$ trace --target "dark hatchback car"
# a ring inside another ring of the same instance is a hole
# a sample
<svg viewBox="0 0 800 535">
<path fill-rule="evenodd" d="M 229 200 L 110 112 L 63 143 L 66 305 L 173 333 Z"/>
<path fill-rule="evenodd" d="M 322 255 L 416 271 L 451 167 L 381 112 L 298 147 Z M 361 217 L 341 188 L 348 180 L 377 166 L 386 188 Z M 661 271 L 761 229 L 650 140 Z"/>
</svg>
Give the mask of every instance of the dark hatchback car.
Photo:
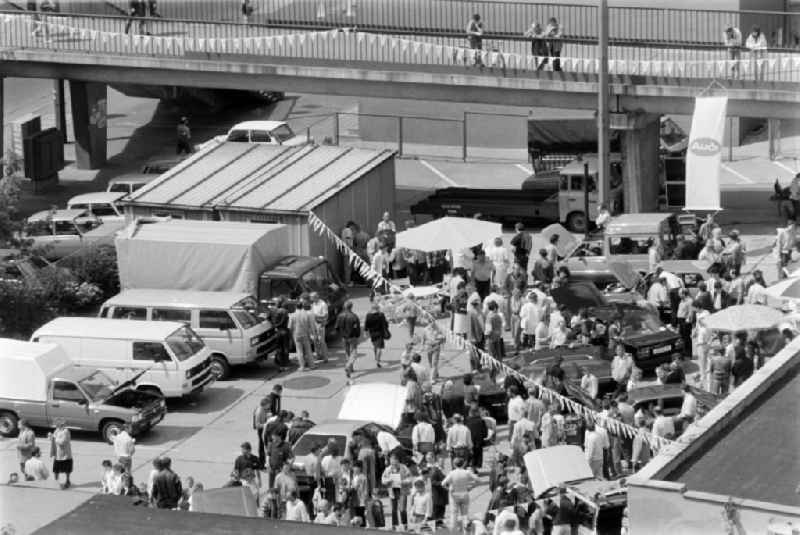
<svg viewBox="0 0 800 535">
<path fill-rule="evenodd" d="M 672 361 L 672 354 L 681 354 L 683 350 L 683 342 L 678 333 L 667 328 L 656 314 L 633 303 L 611 301 L 599 291 L 595 285 L 587 281 L 571 281 L 564 285 L 552 290 L 552 297 L 558 305 L 564 305 L 570 313 L 577 313 L 582 309 L 591 309 L 597 317 L 608 325 L 616 317 L 620 317 L 623 329 L 622 340 L 626 350 L 632 355 L 636 366 L 645 371 L 651 371 L 663 363 Z"/>
<path fill-rule="evenodd" d="M 259 277 L 258 300 L 263 305 L 282 296 L 288 296 L 290 300 L 289 307 L 292 312 L 297 300 L 303 293 L 309 294 L 316 291 L 329 305 L 329 316 L 328 327 L 332 325 L 348 297 L 348 293 L 339 279 L 334 273 L 329 263 L 324 258 L 303 256 L 289 256 L 282 259 L 276 264 L 266 269 Z"/>
</svg>

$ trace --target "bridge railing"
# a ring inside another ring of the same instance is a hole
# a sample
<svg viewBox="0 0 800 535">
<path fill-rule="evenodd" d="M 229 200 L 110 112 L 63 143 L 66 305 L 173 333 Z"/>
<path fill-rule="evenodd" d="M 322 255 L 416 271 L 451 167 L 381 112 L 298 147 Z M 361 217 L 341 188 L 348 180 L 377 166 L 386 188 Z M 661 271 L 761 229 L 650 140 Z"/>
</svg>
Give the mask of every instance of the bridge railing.
<svg viewBox="0 0 800 535">
<path fill-rule="evenodd" d="M 475 13 L 480 14 L 487 31 L 497 35 L 521 35 L 534 21 L 546 25 L 550 18 L 557 18 L 566 37 L 581 39 L 597 39 L 597 6 L 558 2 L 434 0 L 304 0 L 252 0 L 253 13 L 247 20 L 252 23 L 326 29 L 356 25 L 366 30 L 393 32 L 435 32 L 463 36 L 469 18 Z M 721 43 L 723 30 L 732 25 L 739 27 L 744 35 L 755 25 L 759 25 L 771 45 L 777 48 L 795 48 L 800 46 L 800 14 L 776 11 L 685 9 L 661 7 L 610 7 L 609 11 L 610 39 L 622 41 L 649 41 L 684 45 Z M 216 21 L 242 21 L 240 1 L 200 0 L 188 1 L 160 0 L 159 9 L 162 16 L 181 19 Z M 127 0 L 114 0 L 106 3 L 115 6 L 119 13 L 128 12 Z M 61 9 L 80 9 L 87 3 L 73 2 Z"/>
<path fill-rule="evenodd" d="M 511 38 L 486 34 L 483 51 L 470 51 L 464 39 L 434 32 L 418 35 L 401 35 L 390 33 L 355 31 L 348 29 L 316 31 L 307 29 L 295 30 L 240 23 L 200 22 L 162 18 L 132 19 L 114 16 L 27 13 L 16 11 L 0 13 L 0 46 L 5 47 L 6 60 L 18 49 L 45 49 L 56 54 L 60 51 L 201 59 L 221 59 L 254 63 L 291 63 L 301 58 L 304 64 L 329 65 L 338 61 L 353 65 L 362 62 L 366 68 L 377 69 L 394 68 L 427 70 L 472 68 L 471 73 L 486 76 L 537 76 L 543 71 L 561 70 L 567 73 L 596 74 L 599 68 L 595 44 L 588 39 L 565 39 L 561 59 L 531 56 L 529 40 L 517 35 Z M 609 52 L 609 68 L 612 74 L 684 78 L 739 78 L 754 80 L 800 82 L 800 54 L 774 50 L 757 59 L 744 52 L 741 61 L 727 60 L 727 51 L 719 46 L 697 45 L 689 49 L 661 46 L 652 42 L 643 42 L 635 46 L 612 46 Z"/>
</svg>

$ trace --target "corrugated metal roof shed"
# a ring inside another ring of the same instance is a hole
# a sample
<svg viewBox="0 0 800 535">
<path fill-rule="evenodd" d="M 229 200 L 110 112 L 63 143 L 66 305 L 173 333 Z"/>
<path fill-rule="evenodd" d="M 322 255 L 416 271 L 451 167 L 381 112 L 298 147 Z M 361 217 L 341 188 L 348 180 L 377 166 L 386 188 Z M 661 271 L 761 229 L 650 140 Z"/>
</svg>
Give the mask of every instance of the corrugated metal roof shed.
<svg viewBox="0 0 800 535">
<path fill-rule="evenodd" d="M 304 212 L 314 208 L 383 162 L 394 156 L 394 151 L 388 150 L 379 151 L 344 147 L 307 145 L 296 147 L 224 142 L 200 152 L 131 195 L 125 203 L 135 205 L 199 207 L 226 209 L 261 210 L 268 212 Z"/>
</svg>

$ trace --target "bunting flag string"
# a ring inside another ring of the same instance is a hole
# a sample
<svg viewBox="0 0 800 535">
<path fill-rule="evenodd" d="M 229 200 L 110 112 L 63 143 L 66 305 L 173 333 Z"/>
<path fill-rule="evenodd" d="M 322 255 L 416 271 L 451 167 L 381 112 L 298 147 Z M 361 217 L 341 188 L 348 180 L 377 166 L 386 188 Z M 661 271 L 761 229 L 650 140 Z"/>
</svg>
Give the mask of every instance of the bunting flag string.
<svg viewBox="0 0 800 535">
<path fill-rule="evenodd" d="M 307 52 L 304 45 L 308 42 L 315 47 L 340 40 L 357 45 L 364 44 L 386 50 L 399 50 L 403 54 L 413 55 L 413 60 L 422 63 L 441 63 L 451 59 L 454 64 L 482 61 L 486 66 L 517 70 L 553 70 L 553 58 L 494 51 L 474 51 L 462 46 L 455 46 L 358 31 L 354 28 L 338 28 L 321 31 L 260 36 L 241 36 L 228 38 L 171 36 L 139 36 L 70 25 L 70 17 L 52 18 L 57 21 L 35 21 L 28 15 L 3 14 L 0 18 L 0 25 L 19 24 L 27 26 L 24 32 L 2 32 L 11 35 L 22 35 L 43 27 L 52 35 L 64 35 L 73 40 L 90 41 L 104 47 L 118 43 L 136 53 L 181 55 L 185 52 L 229 53 L 238 54 L 278 53 L 288 55 L 296 55 Z M 609 60 L 609 69 L 612 74 L 668 77 L 709 77 L 728 76 L 738 65 L 738 76 L 775 74 L 782 76 L 793 76 L 796 71 L 800 71 L 800 57 L 781 54 L 763 59 L 720 60 L 716 59 L 683 61 L 679 59 L 661 60 Z M 564 56 L 560 59 L 563 70 L 595 74 L 599 67 L 599 59 Z"/>
<path fill-rule="evenodd" d="M 537 384 L 540 396 L 587 419 L 597 422 L 619 436 L 624 435 L 630 438 L 640 433 L 651 448 L 656 450 L 673 443 L 670 440 L 637 430 L 631 426 L 611 417 L 605 417 L 599 413 L 574 401 L 543 385 Z M 337 234 L 312 211 L 308 211 L 308 224 L 318 235 L 327 237 L 365 280 L 369 280 L 374 288 L 385 287 L 394 294 L 404 296 L 402 289 L 378 273 L 340 238 Z M 478 355 L 483 366 L 515 377 L 524 382 L 530 382 L 531 378 L 524 375 L 503 363 L 457 334 L 447 329 L 445 336 L 447 342 L 461 351 L 468 350 Z M 409 300 L 418 310 L 429 322 L 437 320 L 416 301 Z"/>
</svg>

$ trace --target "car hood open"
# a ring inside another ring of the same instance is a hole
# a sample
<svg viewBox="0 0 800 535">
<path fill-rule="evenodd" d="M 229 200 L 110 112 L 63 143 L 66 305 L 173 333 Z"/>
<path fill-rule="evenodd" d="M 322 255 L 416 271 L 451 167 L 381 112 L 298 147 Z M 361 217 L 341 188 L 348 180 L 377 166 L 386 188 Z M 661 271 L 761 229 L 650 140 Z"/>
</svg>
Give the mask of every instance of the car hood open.
<svg viewBox="0 0 800 535">
<path fill-rule="evenodd" d="M 622 260 L 612 260 L 607 263 L 609 271 L 616 277 L 625 288 L 630 289 L 636 289 L 642 280 L 641 276 L 632 266 L 629 262 Z"/>
<path fill-rule="evenodd" d="M 537 496 L 563 483 L 595 479 L 582 449 L 578 446 L 568 445 L 560 445 L 534 450 L 525 454 L 523 458 L 531 486 Z"/>
<path fill-rule="evenodd" d="M 342 420 L 348 420 L 372 422 L 389 426 L 393 429 L 398 428 L 401 422 L 406 396 L 406 387 L 387 383 L 370 383 L 370 384 L 351 385 L 345 394 L 337 419 Z"/>
</svg>

